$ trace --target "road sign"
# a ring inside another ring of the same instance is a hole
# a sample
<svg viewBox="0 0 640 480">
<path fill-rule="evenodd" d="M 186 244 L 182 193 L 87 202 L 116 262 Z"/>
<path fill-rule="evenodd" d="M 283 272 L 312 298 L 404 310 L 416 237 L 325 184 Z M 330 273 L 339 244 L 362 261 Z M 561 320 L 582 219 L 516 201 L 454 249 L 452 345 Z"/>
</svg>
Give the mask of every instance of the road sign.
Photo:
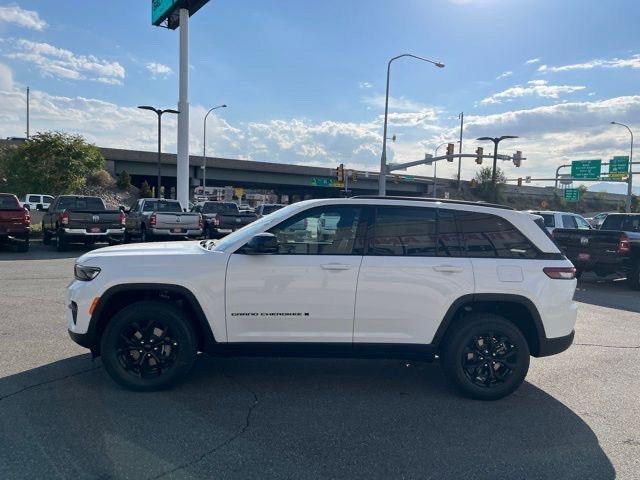
<svg viewBox="0 0 640 480">
<path fill-rule="evenodd" d="M 327 187 L 342 186 L 342 182 L 338 182 L 333 178 L 315 177 L 311 178 L 311 185 L 314 186 L 323 187 Z"/>
<path fill-rule="evenodd" d="M 578 202 L 580 199 L 580 189 L 576 188 L 568 188 L 564 190 L 564 197 L 567 202 Z"/>
<path fill-rule="evenodd" d="M 629 156 L 615 156 L 610 160 L 609 165 L 609 178 L 618 180 L 628 176 L 629 168 Z"/>
<path fill-rule="evenodd" d="M 572 162 L 571 170 L 571 174 L 572 178 L 577 179 L 599 179 L 601 174 L 601 165 L 602 163 L 600 159 L 596 159 L 592 160 L 577 160 Z"/>
<path fill-rule="evenodd" d="M 178 6 L 181 2 L 181 0 L 152 0 L 152 24 L 157 26 L 161 24 Z"/>
</svg>

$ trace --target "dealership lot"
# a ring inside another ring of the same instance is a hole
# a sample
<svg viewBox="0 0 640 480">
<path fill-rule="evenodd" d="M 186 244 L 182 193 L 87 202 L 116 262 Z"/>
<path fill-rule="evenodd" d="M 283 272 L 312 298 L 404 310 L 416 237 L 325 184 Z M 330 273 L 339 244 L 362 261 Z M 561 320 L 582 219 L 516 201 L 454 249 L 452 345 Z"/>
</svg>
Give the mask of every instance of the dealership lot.
<svg viewBox="0 0 640 480">
<path fill-rule="evenodd" d="M 498 478 L 640 478 L 640 372 L 640 296 L 619 281 L 585 276 L 575 296 L 580 303 L 575 345 L 559 356 L 533 360 L 527 382 L 512 396 L 494 403 L 474 402 L 455 395 L 446 384 L 437 365 L 391 361 L 304 359 L 217 359 L 201 356 L 189 381 L 173 391 L 143 394 L 122 390 L 109 379 L 99 363 L 67 337 L 65 321 L 65 286 L 71 281 L 74 259 L 85 250 L 78 247 L 60 254 L 35 242 L 29 254 L 0 251 L 0 478 L 99 478 L 122 477 L 149 478 Z"/>
</svg>

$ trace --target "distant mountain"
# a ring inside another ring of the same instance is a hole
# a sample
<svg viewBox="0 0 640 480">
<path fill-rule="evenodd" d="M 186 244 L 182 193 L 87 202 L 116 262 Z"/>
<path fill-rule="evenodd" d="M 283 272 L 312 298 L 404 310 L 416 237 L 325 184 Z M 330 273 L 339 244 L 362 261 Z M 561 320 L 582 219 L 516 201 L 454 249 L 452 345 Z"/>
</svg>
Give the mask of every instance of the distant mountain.
<svg viewBox="0 0 640 480">
<path fill-rule="evenodd" d="M 626 182 L 602 182 L 598 183 L 587 185 L 588 191 L 597 192 L 602 192 L 602 191 L 610 193 L 625 194 L 627 193 L 627 186 Z M 634 185 L 632 190 L 635 195 L 640 195 L 640 186 L 636 186 Z M 579 181 L 574 181 L 574 184 L 579 184 Z"/>
</svg>

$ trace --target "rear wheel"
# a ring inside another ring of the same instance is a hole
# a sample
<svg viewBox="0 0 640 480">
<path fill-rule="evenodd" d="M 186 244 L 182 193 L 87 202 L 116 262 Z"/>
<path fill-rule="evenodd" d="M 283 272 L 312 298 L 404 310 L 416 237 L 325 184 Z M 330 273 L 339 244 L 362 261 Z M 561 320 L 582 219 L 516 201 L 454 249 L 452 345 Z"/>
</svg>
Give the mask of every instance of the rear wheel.
<svg viewBox="0 0 640 480">
<path fill-rule="evenodd" d="M 29 238 L 25 238 L 24 240 L 20 241 L 20 243 L 16 246 L 18 252 L 24 253 L 29 251 L 30 246 L 30 242 Z"/>
<path fill-rule="evenodd" d="M 42 227 L 43 243 L 45 245 L 50 245 L 51 241 L 51 234 L 45 228 L 44 223 L 42 223 Z"/>
<path fill-rule="evenodd" d="M 631 289 L 636 290 L 640 290 L 640 262 L 637 261 L 630 270 L 627 275 L 627 284 Z"/>
<path fill-rule="evenodd" d="M 155 301 L 143 301 L 131 305 L 118 312 L 108 323 L 101 339 L 101 349 L 102 359 L 105 369 L 115 382 L 126 388 L 138 391 L 151 391 L 165 389 L 184 379 L 194 364 L 197 351 L 196 337 L 190 323 L 182 311 L 173 305 Z"/>
<path fill-rule="evenodd" d="M 143 243 L 150 242 L 154 239 L 153 238 L 152 234 L 148 233 L 146 228 L 143 226 L 141 229 L 141 240 Z"/>
<path fill-rule="evenodd" d="M 521 331 L 510 322 L 499 316 L 491 314 L 473 314 L 466 318 L 447 335 L 442 352 L 442 365 L 445 375 L 462 394 L 473 399 L 486 400 L 495 400 L 505 397 L 517 389 L 522 383 L 528 371 L 530 359 L 530 351 L 526 340 Z"/>
<path fill-rule="evenodd" d="M 57 250 L 61 252 L 67 251 L 68 247 L 68 241 L 63 230 L 58 228 L 56 242 Z"/>
</svg>

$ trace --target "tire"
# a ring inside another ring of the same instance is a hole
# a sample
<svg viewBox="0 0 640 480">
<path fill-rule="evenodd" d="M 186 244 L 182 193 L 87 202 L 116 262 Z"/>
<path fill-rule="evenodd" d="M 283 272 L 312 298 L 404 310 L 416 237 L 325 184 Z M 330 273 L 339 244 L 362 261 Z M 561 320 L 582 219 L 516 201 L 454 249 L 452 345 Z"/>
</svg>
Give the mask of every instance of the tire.
<svg viewBox="0 0 640 480">
<path fill-rule="evenodd" d="M 24 240 L 20 242 L 17 246 L 17 252 L 24 253 L 28 252 L 30 247 L 30 242 L 29 238 L 25 238 Z"/>
<path fill-rule="evenodd" d="M 146 227 L 142 227 L 141 230 L 141 242 L 145 243 L 154 241 L 153 240 L 153 238 L 152 234 L 148 233 L 147 232 Z"/>
<path fill-rule="evenodd" d="M 68 250 L 68 241 L 62 229 L 58 229 L 56 239 L 56 243 L 57 249 L 59 252 L 63 252 Z"/>
<path fill-rule="evenodd" d="M 128 389 L 139 391 L 155 391 L 169 388 L 184 380 L 195 362 L 197 351 L 197 344 L 194 330 L 182 310 L 172 304 L 156 301 L 141 301 L 125 307 L 113 316 L 107 325 L 102 336 L 100 345 L 103 364 L 107 372 L 116 383 Z M 165 369 L 161 368 L 160 364 L 165 364 Z"/>
<path fill-rule="evenodd" d="M 582 276 L 583 274 L 583 271 L 579 269 L 576 269 L 575 273 L 575 277 L 578 281 Z"/>
<path fill-rule="evenodd" d="M 45 245 L 50 245 L 51 243 L 51 236 L 50 232 L 47 231 L 44 226 L 44 223 L 42 223 L 42 227 L 43 243 Z"/>
<path fill-rule="evenodd" d="M 122 243 L 127 244 L 131 242 L 131 237 L 129 233 L 125 230 Z"/>
<path fill-rule="evenodd" d="M 503 317 L 491 314 L 472 314 L 453 327 L 452 331 L 448 332 L 443 345 L 441 363 L 445 375 L 458 391 L 469 398 L 481 400 L 497 400 L 510 394 L 522 384 L 528 371 L 530 360 L 530 351 L 525 337 L 517 327 Z"/>
<path fill-rule="evenodd" d="M 640 262 L 637 261 L 633 266 L 627 276 L 626 282 L 629 288 L 633 290 L 640 290 Z"/>
</svg>

